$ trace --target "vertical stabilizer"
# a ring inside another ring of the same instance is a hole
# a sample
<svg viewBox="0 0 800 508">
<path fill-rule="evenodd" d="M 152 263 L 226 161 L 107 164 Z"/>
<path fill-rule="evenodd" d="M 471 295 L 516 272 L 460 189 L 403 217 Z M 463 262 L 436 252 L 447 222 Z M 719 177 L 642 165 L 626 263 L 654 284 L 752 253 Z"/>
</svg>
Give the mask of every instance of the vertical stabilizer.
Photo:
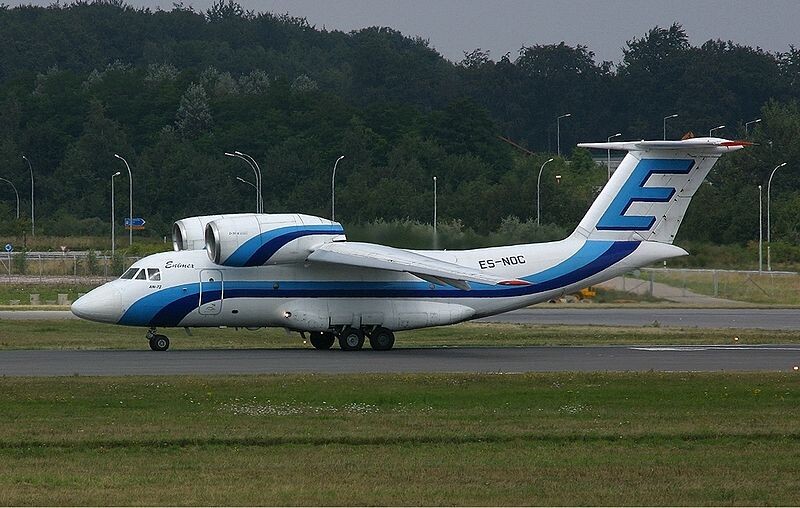
<svg viewBox="0 0 800 508">
<path fill-rule="evenodd" d="M 574 234 L 590 239 L 624 241 L 652 241 L 672 243 L 689 205 L 691 199 L 720 156 L 750 144 L 742 141 L 731 141 L 719 138 L 695 138 L 681 141 L 650 141 L 607 143 L 583 143 L 581 147 L 629 151 L 576 229 Z"/>
</svg>

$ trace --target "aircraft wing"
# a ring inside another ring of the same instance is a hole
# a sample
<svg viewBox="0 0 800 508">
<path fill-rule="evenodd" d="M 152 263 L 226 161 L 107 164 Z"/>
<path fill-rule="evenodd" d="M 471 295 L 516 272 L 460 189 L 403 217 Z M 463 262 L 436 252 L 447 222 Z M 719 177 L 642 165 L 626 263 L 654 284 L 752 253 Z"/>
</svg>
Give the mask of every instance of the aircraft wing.
<svg viewBox="0 0 800 508">
<path fill-rule="evenodd" d="M 307 257 L 308 261 L 410 273 L 430 283 L 448 285 L 465 290 L 470 290 L 469 282 L 477 282 L 500 285 L 527 285 L 531 283 L 523 280 L 496 277 L 468 267 L 440 260 L 403 249 L 374 244 L 348 241 L 349 242 L 331 242 L 320 245 Z"/>
</svg>

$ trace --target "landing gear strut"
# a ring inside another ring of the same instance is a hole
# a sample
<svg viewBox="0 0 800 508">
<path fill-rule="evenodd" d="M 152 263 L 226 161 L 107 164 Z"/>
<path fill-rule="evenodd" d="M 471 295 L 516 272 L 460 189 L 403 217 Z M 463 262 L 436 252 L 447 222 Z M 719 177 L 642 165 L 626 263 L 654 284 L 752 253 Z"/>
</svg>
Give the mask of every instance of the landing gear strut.
<svg viewBox="0 0 800 508">
<path fill-rule="evenodd" d="M 156 328 L 152 328 L 148 330 L 146 337 L 148 340 L 150 348 L 155 351 L 165 351 L 169 348 L 170 342 L 168 337 L 160 334 L 156 334 Z"/>
</svg>

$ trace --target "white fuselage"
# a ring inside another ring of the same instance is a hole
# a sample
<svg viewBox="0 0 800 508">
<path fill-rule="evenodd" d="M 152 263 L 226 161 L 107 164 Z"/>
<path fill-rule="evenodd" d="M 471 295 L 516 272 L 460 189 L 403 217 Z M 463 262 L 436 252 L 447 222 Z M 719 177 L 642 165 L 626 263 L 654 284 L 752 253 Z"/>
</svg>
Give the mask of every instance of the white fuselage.
<svg viewBox="0 0 800 508">
<path fill-rule="evenodd" d="M 395 331 L 449 324 L 500 313 L 545 301 L 657 261 L 685 254 L 683 249 L 664 243 L 599 241 L 573 236 L 563 241 L 460 251 L 417 251 L 425 256 L 481 270 L 493 275 L 529 281 L 530 285 L 509 287 L 475 283 L 469 290 L 428 282 L 408 273 L 317 263 L 270 264 L 252 267 L 229 267 L 213 264 L 204 250 L 169 252 L 148 256 L 134 264 L 133 268 L 158 269 L 160 280 L 119 279 L 103 285 L 84 296 L 72 306 L 75 314 L 86 319 L 135 326 L 162 327 L 281 327 L 301 331 L 324 331 L 346 326 L 358 327 L 381 326 Z"/>
</svg>

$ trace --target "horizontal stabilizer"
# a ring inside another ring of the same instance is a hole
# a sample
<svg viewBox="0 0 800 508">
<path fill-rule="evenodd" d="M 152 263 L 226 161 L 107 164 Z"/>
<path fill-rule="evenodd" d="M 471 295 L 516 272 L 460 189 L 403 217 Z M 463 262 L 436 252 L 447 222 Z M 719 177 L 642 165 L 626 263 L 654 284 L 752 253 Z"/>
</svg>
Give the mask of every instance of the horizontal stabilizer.
<svg viewBox="0 0 800 508">
<path fill-rule="evenodd" d="M 661 150 L 691 151 L 700 150 L 711 153 L 725 153 L 739 149 L 753 144 L 751 142 L 738 140 L 734 141 L 721 138 L 706 138 L 695 138 L 674 141 L 670 140 L 615 142 L 579 143 L 578 147 L 609 150 L 632 151 Z"/>
</svg>

